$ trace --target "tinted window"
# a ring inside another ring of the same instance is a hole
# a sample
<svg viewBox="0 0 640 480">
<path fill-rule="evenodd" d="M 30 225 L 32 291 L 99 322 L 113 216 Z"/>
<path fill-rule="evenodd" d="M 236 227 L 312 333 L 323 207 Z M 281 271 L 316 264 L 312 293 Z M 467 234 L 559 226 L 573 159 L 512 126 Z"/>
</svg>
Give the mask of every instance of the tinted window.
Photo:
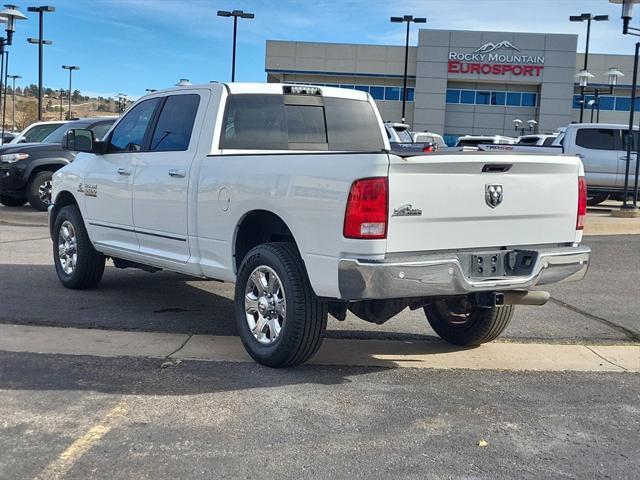
<svg viewBox="0 0 640 480">
<path fill-rule="evenodd" d="M 409 143 L 413 143 L 413 140 L 409 132 L 406 128 L 401 129 L 399 128 L 395 128 L 395 130 L 401 142 Z"/>
<path fill-rule="evenodd" d="M 292 105 L 285 105 L 285 111 L 287 123 L 288 139 L 289 143 L 327 143 L 326 125 L 324 115 L 324 108 L 320 106 Z"/>
<path fill-rule="evenodd" d="M 106 122 L 93 125 L 90 129 L 92 130 L 94 134 L 94 138 L 97 140 L 101 140 L 105 135 L 115 120 L 107 122 Z"/>
<path fill-rule="evenodd" d="M 329 144 L 329 150 L 362 151 L 381 151 L 384 147 L 383 140 L 378 120 L 371 105 L 365 101 L 329 98 L 325 98 L 324 102 Z"/>
<path fill-rule="evenodd" d="M 23 142 L 29 143 L 32 142 L 40 142 L 47 136 L 52 132 L 58 128 L 62 124 L 48 124 L 36 126 L 31 129 L 27 132 L 23 138 Z"/>
<path fill-rule="evenodd" d="M 288 140 L 285 117 L 283 97 L 279 95 L 231 95 L 228 101 L 225 127 L 221 141 L 221 148 L 228 149 L 284 150 L 288 149 Z"/>
<path fill-rule="evenodd" d="M 518 140 L 517 144 L 526 145 L 536 145 L 538 141 L 538 137 L 523 137 Z"/>
<path fill-rule="evenodd" d="M 160 100 L 159 98 L 152 98 L 144 101 L 138 104 L 130 110 L 118 124 L 115 128 L 111 136 L 109 147 L 109 151 L 114 152 L 127 151 L 128 147 L 135 151 L 136 147 L 142 148 L 144 143 L 144 138 L 157 105 Z"/>
<path fill-rule="evenodd" d="M 629 136 L 627 130 L 623 130 L 622 133 L 622 150 L 626 152 L 628 141 Z M 631 147 L 632 151 L 636 151 L 638 145 L 639 133 L 636 129 L 634 133 L 633 137 L 635 141 L 634 143 L 633 141 Z"/>
<path fill-rule="evenodd" d="M 630 98 L 626 97 L 616 97 L 615 106 L 615 110 L 618 111 L 628 111 L 630 110 L 631 102 Z"/>
<path fill-rule="evenodd" d="M 199 95 L 195 94 L 189 94 L 187 95 L 174 95 L 167 98 L 158 119 L 150 145 L 150 150 L 155 151 L 184 151 L 188 149 L 195 119 L 200 99 Z"/>
<path fill-rule="evenodd" d="M 364 101 L 329 98 L 323 98 L 324 107 L 317 105 L 284 105 L 284 97 L 280 95 L 263 95 L 239 94 L 229 96 L 224 129 L 221 140 L 222 149 L 281 150 L 304 148 L 298 143 L 324 143 L 331 150 L 362 151 L 378 151 L 383 149 L 383 142 L 378 121 L 370 104 Z"/>
<path fill-rule="evenodd" d="M 552 146 L 554 142 L 556 139 L 556 137 L 549 137 L 545 139 L 543 143 L 543 146 Z"/>
<path fill-rule="evenodd" d="M 587 149 L 606 150 L 615 150 L 616 136 L 620 136 L 620 130 L 608 129 L 579 129 L 576 136 L 576 145 Z"/>
<path fill-rule="evenodd" d="M 599 106 L 601 110 L 613 110 L 614 108 L 614 103 L 615 97 L 609 96 L 604 96 L 599 98 Z"/>
<path fill-rule="evenodd" d="M 527 106 L 531 107 L 536 106 L 536 94 L 534 93 L 522 93 L 522 106 Z"/>
<path fill-rule="evenodd" d="M 490 100 L 490 92 L 486 91 L 477 91 L 476 94 L 476 104 L 489 104 Z"/>
<path fill-rule="evenodd" d="M 506 104 L 509 106 L 520 106 L 521 102 L 521 93 L 519 92 L 507 92 L 506 97 Z"/>
<path fill-rule="evenodd" d="M 385 90 L 385 100 L 400 100 L 401 91 L 401 87 L 386 87 Z"/>
<path fill-rule="evenodd" d="M 74 128 L 84 128 L 84 126 L 79 126 L 68 123 L 60 126 L 53 131 L 42 140 L 42 143 L 61 143 L 63 137 L 69 129 Z"/>
<path fill-rule="evenodd" d="M 460 102 L 464 104 L 471 104 L 475 103 L 475 91 L 471 90 L 463 90 L 462 89 L 461 94 Z"/>
<path fill-rule="evenodd" d="M 506 93 L 504 92 L 492 92 L 491 97 L 491 104 L 494 105 L 505 105 L 506 97 Z"/>
</svg>

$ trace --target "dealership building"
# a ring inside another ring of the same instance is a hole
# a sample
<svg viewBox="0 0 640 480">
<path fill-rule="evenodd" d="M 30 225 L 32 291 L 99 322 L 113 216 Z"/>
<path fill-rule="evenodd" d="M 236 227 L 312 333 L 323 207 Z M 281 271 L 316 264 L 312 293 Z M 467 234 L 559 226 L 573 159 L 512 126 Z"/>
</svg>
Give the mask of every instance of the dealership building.
<svg viewBox="0 0 640 480">
<path fill-rule="evenodd" d="M 431 131 L 444 135 L 450 141 L 463 134 L 481 134 L 517 136 L 513 120 L 520 119 L 528 133 L 528 120 L 536 120 L 535 133 L 546 133 L 579 120 L 580 104 L 580 90 L 575 75 L 583 68 L 584 55 L 577 52 L 577 35 L 441 30 L 420 29 L 418 47 L 409 47 L 406 121 L 416 131 Z M 404 46 L 393 46 L 275 41 L 267 41 L 265 66 L 268 82 L 303 83 L 350 88 L 366 91 L 374 98 L 385 121 L 400 121 L 402 116 L 402 93 L 405 51 Z M 594 76 L 589 78 L 588 89 L 599 88 L 599 119 L 601 122 L 628 123 L 633 56 L 590 53 L 587 70 Z M 608 73 L 611 67 L 624 73 L 613 93 L 609 94 Z M 594 95 L 587 95 L 584 120 L 590 122 Z M 594 104 L 594 122 L 598 116 L 598 112 Z"/>
</svg>

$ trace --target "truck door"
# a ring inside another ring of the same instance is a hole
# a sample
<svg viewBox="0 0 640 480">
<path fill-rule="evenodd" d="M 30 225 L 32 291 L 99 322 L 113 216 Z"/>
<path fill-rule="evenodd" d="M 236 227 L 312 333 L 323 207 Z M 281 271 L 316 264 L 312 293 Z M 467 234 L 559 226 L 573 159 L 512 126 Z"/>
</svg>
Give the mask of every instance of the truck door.
<svg viewBox="0 0 640 480">
<path fill-rule="evenodd" d="M 143 154 L 140 150 L 144 144 L 146 135 L 160 100 L 155 98 L 141 102 L 131 109 L 118 123 L 108 138 L 105 153 L 101 155 L 95 155 L 86 173 L 83 187 L 86 200 L 86 217 L 92 238 L 96 244 L 137 252 L 139 248 L 133 225 L 132 208 L 132 181 L 136 160 Z"/>
<path fill-rule="evenodd" d="M 618 168 L 617 187 L 624 188 L 625 176 L 627 160 L 628 131 L 622 129 L 620 137 L 621 141 L 619 144 L 618 151 L 619 161 Z M 631 192 L 634 184 L 637 155 L 639 133 L 636 129 L 633 136 L 633 141 L 631 145 L 631 158 L 629 166 L 629 191 Z"/>
<path fill-rule="evenodd" d="M 152 256 L 182 263 L 186 263 L 190 255 L 188 236 L 188 190 L 191 165 L 196 152 L 200 128 L 194 129 L 194 125 L 201 125 L 208 98 L 208 91 L 186 90 L 163 98 L 159 113 L 151 134 L 147 153 L 141 157 L 136 165 L 133 183 L 133 218 L 141 253 Z"/>
<path fill-rule="evenodd" d="M 584 165 L 586 179 L 588 187 L 596 187 L 615 188 L 617 182 L 619 163 L 619 153 L 617 145 L 620 134 L 620 129 L 601 127 L 596 126 L 592 127 L 580 127 L 576 132 L 575 141 L 575 151 L 569 151 L 566 153 L 576 154 L 580 157 Z M 565 146 L 568 140 L 565 136 Z"/>
</svg>

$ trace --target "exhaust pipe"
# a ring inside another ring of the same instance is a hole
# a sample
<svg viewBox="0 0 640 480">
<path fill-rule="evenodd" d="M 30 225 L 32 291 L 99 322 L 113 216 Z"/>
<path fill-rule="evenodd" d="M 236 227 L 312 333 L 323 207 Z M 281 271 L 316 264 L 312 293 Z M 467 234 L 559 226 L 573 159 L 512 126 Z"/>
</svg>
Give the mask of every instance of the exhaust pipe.
<svg viewBox="0 0 640 480">
<path fill-rule="evenodd" d="M 509 305 L 543 305 L 547 303 L 550 298 L 550 293 L 545 291 L 506 291 L 504 294 L 504 304 Z"/>
</svg>

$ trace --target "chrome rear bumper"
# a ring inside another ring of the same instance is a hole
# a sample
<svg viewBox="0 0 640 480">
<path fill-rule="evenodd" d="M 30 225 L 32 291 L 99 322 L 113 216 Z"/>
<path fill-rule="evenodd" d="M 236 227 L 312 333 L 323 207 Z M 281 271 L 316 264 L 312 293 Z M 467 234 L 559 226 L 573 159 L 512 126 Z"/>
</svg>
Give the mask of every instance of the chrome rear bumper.
<svg viewBox="0 0 640 480">
<path fill-rule="evenodd" d="M 472 279 L 469 274 L 471 252 L 433 254 L 381 261 L 354 259 L 342 259 L 339 263 L 339 286 L 342 299 L 353 300 L 460 295 L 483 291 L 525 290 L 537 285 L 542 285 L 567 281 L 578 281 L 585 277 L 588 268 L 591 249 L 584 246 L 570 247 L 538 248 L 526 249 L 537 254 L 528 274 L 520 276 L 507 276 L 496 278 Z"/>
</svg>

